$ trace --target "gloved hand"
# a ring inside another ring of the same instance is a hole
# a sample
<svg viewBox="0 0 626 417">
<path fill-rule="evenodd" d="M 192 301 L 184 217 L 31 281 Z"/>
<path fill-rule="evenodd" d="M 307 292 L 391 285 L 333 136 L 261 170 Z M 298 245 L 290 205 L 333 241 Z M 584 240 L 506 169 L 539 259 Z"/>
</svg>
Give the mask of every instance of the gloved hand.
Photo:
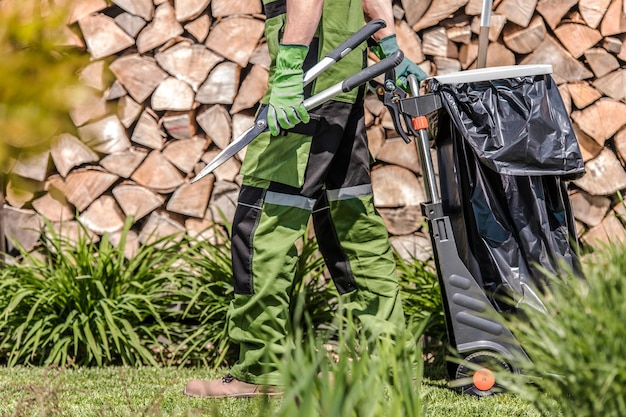
<svg viewBox="0 0 626 417">
<path fill-rule="evenodd" d="M 269 99 L 268 122 L 270 133 L 275 136 L 280 133 L 280 128 L 289 129 L 301 122 L 307 123 L 311 118 L 303 104 L 304 99 L 303 86 L 303 63 L 308 51 L 308 47 L 303 45 L 296 45 L 280 44 L 276 60 L 275 71 Z"/>
<path fill-rule="evenodd" d="M 396 84 L 405 90 L 409 89 L 407 78 L 411 74 L 415 75 L 418 81 L 424 80 L 428 75 L 416 64 L 405 56 L 399 65 L 395 67 L 396 79 Z M 384 38 L 378 42 L 385 57 L 389 56 L 395 53 L 399 48 L 395 34 Z"/>
</svg>

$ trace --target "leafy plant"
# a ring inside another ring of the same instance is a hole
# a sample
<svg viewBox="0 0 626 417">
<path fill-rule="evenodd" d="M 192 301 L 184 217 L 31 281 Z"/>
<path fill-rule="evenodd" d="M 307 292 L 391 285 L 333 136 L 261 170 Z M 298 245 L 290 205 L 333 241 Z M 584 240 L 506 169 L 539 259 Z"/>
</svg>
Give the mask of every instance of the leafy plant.
<svg viewBox="0 0 626 417">
<path fill-rule="evenodd" d="M 51 2 L 36 0 L 3 0 L 0 6 L 0 52 L 3 58 L 0 62 L 0 130 L 1 134 L 0 147 L 0 163 L 4 163 L 9 156 L 16 156 L 20 149 L 43 145 L 54 135 L 66 131 L 72 132 L 74 128 L 68 115 L 71 108 L 80 100 L 85 100 L 92 94 L 77 76 L 79 70 L 88 64 L 88 55 L 81 50 L 64 47 L 69 29 L 65 27 L 71 9 L 77 2 L 73 0 L 64 0 Z"/>
<path fill-rule="evenodd" d="M 336 360 L 329 359 L 329 353 L 323 342 L 312 335 L 301 343 L 295 343 L 295 348 L 291 355 L 282 362 L 281 370 L 287 390 L 281 409 L 273 414 L 280 416 L 318 416 L 333 417 L 356 416 L 362 417 L 389 416 L 421 416 L 423 406 L 419 392 L 422 378 L 423 363 L 419 349 L 411 350 L 407 348 L 416 344 L 402 339 L 393 341 L 387 338 L 379 338 L 375 340 L 366 340 L 362 334 L 357 333 L 357 326 L 349 320 L 334 326 L 345 330 L 340 333 L 336 351 L 332 357 Z M 411 327 L 411 333 L 417 335 L 421 334 L 421 326 Z M 375 346 L 371 351 L 364 347 Z M 297 340 L 301 340 L 301 333 Z"/>
<path fill-rule="evenodd" d="M 445 360 L 447 338 L 444 312 L 437 274 L 432 263 L 414 258 L 406 260 L 396 254 L 396 264 L 400 276 L 399 280 L 405 313 L 408 322 L 424 322 L 423 342 L 424 346 L 424 353 L 429 356 L 429 360 L 437 366 L 442 366 Z"/>
<path fill-rule="evenodd" d="M 64 365 L 70 363 L 81 365 L 123 364 L 127 365 L 156 364 L 160 353 L 149 347 L 162 345 L 162 337 L 169 337 L 169 326 L 163 319 L 172 309 L 167 291 L 175 286 L 170 272 L 180 252 L 176 245 L 163 245 L 165 238 L 141 247 L 132 259 L 125 258 L 124 249 L 130 221 L 126 225 L 119 245 L 113 245 L 106 234 L 97 242 L 89 238 L 86 230 L 81 229 L 76 242 L 72 242 L 48 224 L 43 234 L 41 249 L 33 254 L 21 249 L 21 263 L 4 264 L 0 284 L 0 362 L 8 364 Z"/>
<path fill-rule="evenodd" d="M 522 375 L 503 375 L 501 379 L 506 388 L 532 403 L 544 415 L 617 417 L 626 415 L 626 368 L 624 364 L 624 342 L 626 338 L 626 245 L 618 244 L 607 248 L 601 252 L 590 255 L 583 263 L 586 279 L 582 280 L 573 276 L 555 277 L 551 279 L 550 290 L 542 297 L 549 314 L 544 314 L 532 308 L 524 308 L 525 315 L 513 317 L 511 325 L 531 359 L 515 364 L 522 370 Z"/>
</svg>

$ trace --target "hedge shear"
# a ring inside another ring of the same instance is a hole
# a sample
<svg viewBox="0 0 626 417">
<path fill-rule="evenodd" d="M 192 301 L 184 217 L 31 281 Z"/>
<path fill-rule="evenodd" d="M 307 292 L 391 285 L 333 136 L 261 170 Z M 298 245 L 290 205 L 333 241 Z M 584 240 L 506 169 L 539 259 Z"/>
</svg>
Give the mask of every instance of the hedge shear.
<svg viewBox="0 0 626 417">
<path fill-rule="evenodd" d="M 359 72 L 315 95 L 304 100 L 304 105 L 307 110 L 315 108 L 343 92 L 348 92 L 355 88 L 360 86 L 398 65 L 403 60 L 403 54 L 400 50 L 396 53 Z M 328 54 L 319 62 L 306 72 L 304 76 L 304 86 L 308 85 L 327 69 L 346 55 L 380 29 L 385 27 L 386 23 L 379 18 L 371 21 Z M 262 133 L 268 130 L 267 115 L 267 107 L 264 107 L 257 116 L 253 125 L 227 146 L 192 179 L 192 184 L 212 172 L 246 146 Z"/>
</svg>

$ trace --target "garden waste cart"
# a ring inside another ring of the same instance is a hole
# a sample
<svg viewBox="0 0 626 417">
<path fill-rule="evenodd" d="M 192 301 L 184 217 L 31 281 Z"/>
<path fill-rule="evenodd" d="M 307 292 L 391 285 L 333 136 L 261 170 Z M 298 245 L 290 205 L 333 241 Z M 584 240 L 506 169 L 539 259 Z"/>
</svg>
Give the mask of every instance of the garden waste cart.
<svg viewBox="0 0 626 417">
<path fill-rule="evenodd" d="M 416 79 L 410 80 L 413 97 L 397 97 L 398 89 L 386 81 L 385 94 L 397 96 L 385 100 L 394 115 L 395 127 L 405 139 L 414 135 L 421 164 L 427 199 L 422 208 L 428 222 L 444 305 L 448 335 L 451 346 L 460 356 L 460 364 L 449 362 L 450 383 L 466 393 L 483 396 L 499 391 L 493 372 L 495 368 L 515 372 L 515 359 L 527 358 L 523 349 L 501 319 L 503 314 L 515 314 L 522 303 L 544 310 L 539 294 L 546 283 L 546 275 L 568 269 L 580 273 L 574 223 L 565 183 L 584 174 L 584 163 L 566 110 L 556 85 L 551 78 L 551 65 L 520 65 L 471 70 L 434 77 L 425 81 L 426 94 L 419 96 Z M 438 161 L 436 176 L 433 153 Z"/>
</svg>

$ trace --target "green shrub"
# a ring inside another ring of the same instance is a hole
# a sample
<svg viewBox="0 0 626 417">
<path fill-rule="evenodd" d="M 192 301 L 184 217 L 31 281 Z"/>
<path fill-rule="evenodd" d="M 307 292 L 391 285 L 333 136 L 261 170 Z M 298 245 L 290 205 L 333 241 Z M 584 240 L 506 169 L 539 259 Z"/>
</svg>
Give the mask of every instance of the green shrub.
<svg viewBox="0 0 626 417">
<path fill-rule="evenodd" d="M 513 317 L 511 325 L 532 362 L 522 361 L 516 365 L 522 370 L 522 375 L 503 375 L 502 380 L 506 388 L 532 403 L 544 415 L 556 415 L 586 417 L 596 416 L 615 417 L 626 415 L 626 367 L 623 362 L 626 349 L 626 247 L 619 244 L 587 258 L 584 263 L 585 279 L 581 280 L 574 277 L 552 278 L 550 291 L 542 298 L 549 313 L 544 314 L 532 308 L 525 308 L 525 318 Z"/>
<path fill-rule="evenodd" d="M 86 231 L 82 230 L 75 243 L 58 233 L 49 224 L 43 235 L 40 250 L 32 254 L 22 250 L 20 263 L 4 264 L 0 284 L 0 363 L 8 364 L 63 365 L 70 363 L 81 365 L 123 364 L 128 365 L 157 364 L 158 352 L 149 348 L 161 346 L 163 337 L 169 337 L 168 324 L 161 319 L 172 309 L 167 291 L 175 285 L 170 272 L 180 250 L 174 245 L 163 245 L 166 239 L 142 246 L 131 260 L 124 258 L 124 248 L 130 221 L 123 232 L 121 242 L 118 246 L 112 244 L 105 234 L 98 243 L 89 238 Z"/>
<path fill-rule="evenodd" d="M 414 258 L 406 260 L 396 255 L 396 261 L 399 274 L 399 281 L 402 295 L 404 311 L 408 322 L 424 322 L 424 335 L 423 339 L 424 353 L 436 369 L 444 365 L 447 348 L 447 340 L 445 318 L 437 273 L 432 263 Z"/>
</svg>

